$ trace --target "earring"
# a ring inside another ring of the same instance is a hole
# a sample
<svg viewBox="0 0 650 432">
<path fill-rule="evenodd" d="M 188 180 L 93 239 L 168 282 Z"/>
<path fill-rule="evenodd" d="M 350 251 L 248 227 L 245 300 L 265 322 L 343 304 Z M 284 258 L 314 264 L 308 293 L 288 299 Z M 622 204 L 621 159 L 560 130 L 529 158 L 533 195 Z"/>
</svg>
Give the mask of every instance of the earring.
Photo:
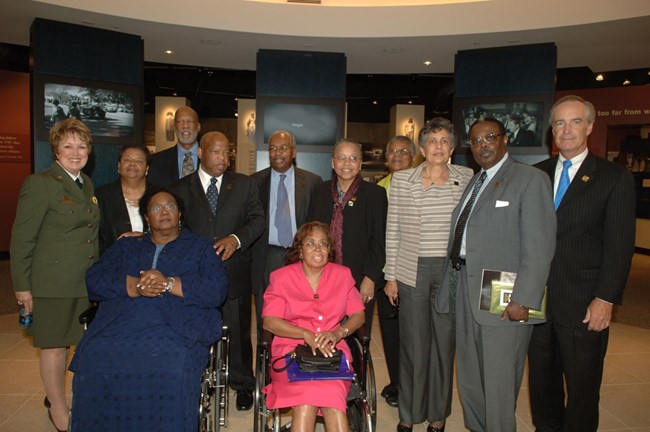
<svg viewBox="0 0 650 432">
<path fill-rule="evenodd" d="M 303 258 L 302 252 L 299 256 L 299 259 L 302 260 Z"/>
</svg>

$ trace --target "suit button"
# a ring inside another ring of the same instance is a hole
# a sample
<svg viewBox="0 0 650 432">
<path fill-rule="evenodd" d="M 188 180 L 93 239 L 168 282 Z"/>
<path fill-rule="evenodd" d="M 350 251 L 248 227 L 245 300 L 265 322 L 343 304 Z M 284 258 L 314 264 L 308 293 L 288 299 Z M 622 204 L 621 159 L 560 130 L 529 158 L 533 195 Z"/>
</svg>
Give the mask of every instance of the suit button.
<svg viewBox="0 0 650 432">
<path fill-rule="evenodd" d="M 92 241 L 94 240 L 91 239 L 87 240 L 88 245 L 89 244 L 92 244 L 94 242 Z"/>
<path fill-rule="evenodd" d="M 88 257 L 89 259 L 93 259 L 95 257 L 93 255 L 89 255 Z"/>
<path fill-rule="evenodd" d="M 88 228 L 92 228 L 94 226 L 92 224 L 88 224 L 87 226 Z"/>
</svg>

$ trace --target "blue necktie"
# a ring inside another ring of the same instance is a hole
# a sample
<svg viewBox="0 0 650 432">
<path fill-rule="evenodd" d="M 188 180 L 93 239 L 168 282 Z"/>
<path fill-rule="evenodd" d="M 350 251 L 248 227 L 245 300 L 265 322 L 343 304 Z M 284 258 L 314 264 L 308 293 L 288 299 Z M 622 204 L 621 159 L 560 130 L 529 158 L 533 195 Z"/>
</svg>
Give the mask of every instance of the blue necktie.
<svg viewBox="0 0 650 432">
<path fill-rule="evenodd" d="M 570 184 L 569 170 L 573 163 L 569 160 L 565 160 L 563 163 L 563 168 L 557 190 L 554 202 L 555 209 L 557 210 Z"/>
<path fill-rule="evenodd" d="M 285 182 L 286 175 L 281 173 L 277 193 L 277 206 L 275 216 L 274 225 L 278 231 L 278 240 L 281 245 L 285 247 L 289 247 L 293 240 L 290 209 L 287 190 L 284 182 Z"/>
<path fill-rule="evenodd" d="M 217 178 L 211 177 L 209 185 L 207 189 L 206 196 L 212 213 L 215 214 L 216 212 L 218 196 L 218 190 L 216 186 Z"/>
</svg>

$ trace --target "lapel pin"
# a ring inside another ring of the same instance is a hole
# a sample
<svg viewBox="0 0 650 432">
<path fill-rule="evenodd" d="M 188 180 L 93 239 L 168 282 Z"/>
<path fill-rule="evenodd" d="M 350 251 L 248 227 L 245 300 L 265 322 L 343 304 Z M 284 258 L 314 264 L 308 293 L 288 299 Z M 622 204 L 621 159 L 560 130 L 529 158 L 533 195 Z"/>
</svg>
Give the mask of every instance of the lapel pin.
<svg viewBox="0 0 650 432">
<path fill-rule="evenodd" d="M 587 175 L 585 175 L 580 179 L 584 182 L 587 183 L 590 179 L 591 178 Z"/>
<path fill-rule="evenodd" d="M 348 206 L 353 207 L 355 202 L 357 198 L 358 197 L 355 196 L 351 197 L 348 203 Z"/>
<path fill-rule="evenodd" d="M 92 202 L 96 205 L 98 204 L 98 200 L 97 200 L 96 196 L 93 195 L 92 200 Z"/>
<path fill-rule="evenodd" d="M 498 180 L 495 184 L 495 188 L 499 188 L 501 186 L 501 182 L 499 181 Z"/>
<path fill-rule="evenodd" d="M 227 191 L 228 190 L 232 190 L 233 186 L 232 183 L 228 183 L 226 186 Z"/>
</svg>

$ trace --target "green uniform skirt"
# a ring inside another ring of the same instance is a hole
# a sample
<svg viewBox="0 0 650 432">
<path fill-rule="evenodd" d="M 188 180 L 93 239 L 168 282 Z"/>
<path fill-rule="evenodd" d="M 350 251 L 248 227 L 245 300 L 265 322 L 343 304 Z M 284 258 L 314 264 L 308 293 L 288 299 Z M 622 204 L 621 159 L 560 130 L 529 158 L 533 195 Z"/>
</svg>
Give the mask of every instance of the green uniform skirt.
<svg viewBox="0 0 650 432">
<path fill-rule="evenodd" d="M 33 337 L 33 346 L 41 348 L 58 348 L 77 345 L 83 334 L 83 326 L 79 323 L 78 316 L 90 306 L 87 297 L 73 298 L 51 298 L 33 297 L 33 321 L 32 326 L 28 329 L 27 334 Z"/>
</svg>

